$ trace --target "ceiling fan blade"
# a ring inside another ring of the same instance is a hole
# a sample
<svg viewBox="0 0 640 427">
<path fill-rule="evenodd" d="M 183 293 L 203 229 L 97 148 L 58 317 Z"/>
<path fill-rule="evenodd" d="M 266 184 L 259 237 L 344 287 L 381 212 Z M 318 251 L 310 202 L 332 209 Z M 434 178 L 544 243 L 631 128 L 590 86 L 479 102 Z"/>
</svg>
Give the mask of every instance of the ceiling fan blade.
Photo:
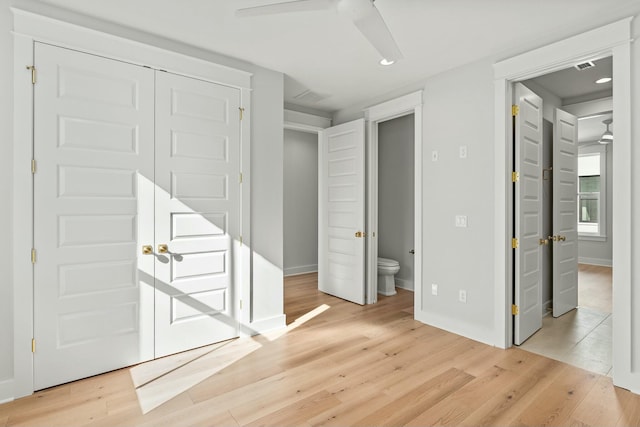
<svg viewBox="0 0 640 427">
<path fill-rule="evenodd" d="M 367 0 L 368 5 L 365 7 L 358 7 L 357 13 L 352 13 L 353 22 L 360 31 L 365 37 L 382 56 L 386 61 L 395 61 L 404 58 L 391 33 L 379 11 L 371 1 Z"/>
<path fill-rule="evenodd" d="M 294 0 L 292 1 L 282 2 L 253 7 L 237 9 L 236 14 L 237 17 L 244 17 L 265 15 L 286 13 L 306 11 L 325 10 L 331 7 L 332 3 L 332 0 Z"/>
</svg>

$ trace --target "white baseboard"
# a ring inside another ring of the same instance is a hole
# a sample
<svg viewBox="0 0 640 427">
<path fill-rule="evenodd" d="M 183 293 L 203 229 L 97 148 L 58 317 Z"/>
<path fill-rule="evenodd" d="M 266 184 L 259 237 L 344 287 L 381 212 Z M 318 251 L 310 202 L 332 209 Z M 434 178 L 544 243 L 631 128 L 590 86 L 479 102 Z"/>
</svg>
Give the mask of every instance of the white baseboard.
<svg viewBox="0 0 640 427">
<path fill-rule="evenodd" d="M 263 319 L 251 322 L 250 325 L 242 325 L 241 328 L 242 333 L 251 336 L 287 327 L 286 326 L 286 316 L 283 314 L 274 317 Z"/>
<path fill-rule="evenodd" d="M 612 267 L 612 260 L 610 259 L 589 258 L 585 257 L 579 257 L 578 261 L 580 264 L 584 264 L 600 266 Z"/>
<path fill-rule="evenodd" d="M 291 276 L 310 273 L 317 272 L 318 270 L 318 265 L 316 264 L 311 264 L 313 265 L 308 265 L 300 266 L 285 268 L 284 271 L 284 276 Z"/>
<path fill-rule="evenodd" d="M 0 404 L 12 401 L 14 400 L 14 381 L 15 380 L 11 379 L 0 381 Z"/>
<path fill-rule="evenodd" d="M 403 279 L 395 278 L 395 283 L 397 288 L 406 289 L 404 290 L 414 291 L 414 284 L 413 280 L 407 280 Z"/>
<path fill-rule="evenodd" d="M 491 329 L 484 328 L 475 324 L 463 323 L 448 317 L 423 311 L 416 311 L 414 315 L 416 320 L 426 324 L 470 339 L 476 341 L 495 347 L 504 348 L 504 343 L 499 342 L 495 342 L 495 332 Z"/>
</svg>

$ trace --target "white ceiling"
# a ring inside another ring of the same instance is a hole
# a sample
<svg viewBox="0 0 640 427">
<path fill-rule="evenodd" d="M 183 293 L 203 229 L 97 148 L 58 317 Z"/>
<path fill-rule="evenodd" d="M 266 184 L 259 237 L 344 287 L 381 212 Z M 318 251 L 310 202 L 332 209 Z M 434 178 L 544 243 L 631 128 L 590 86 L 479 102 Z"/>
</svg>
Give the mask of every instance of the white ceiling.
<svg viewBox="0 0 640 427">
<path fill-rule="evenodd" d="M 285 74 L 285 102 L 296 104 L 329 112 L 348 107 L 422 81 L 428 77 L 467 63 L 491 56 L 501 59 L 614 21 L 640 12 L 640 0 L 376 0 L 376 4 L 404 55 L 404 59 L 389 68 L 378 64 L 379 56 L 349 20 L 333 11 L 307 12 L 238 19 L 234 14 L 236 8 L 275 2 L 268 0 L 41 0 L 49 4 L 244 60 Z M 306 90 L 327 97 L 319 102 L 297 100 L 293 97 Z"/>
<path fill-rule="evenodd" d="M 563 99 L 565 105 L 572 103 L 570 99 L 592 94 L 612 93 L 613 82 L 601 84 L 596 84 L 595 81 L 603 77 L 613 77 L 612 58 L 611 56 L 601 59 L 592 61 L 596 66 L 582 70 L 578 70 L 574 67 L 562 70 L 532 79 L 535 82 L 557 96 Z"/>
</svg>

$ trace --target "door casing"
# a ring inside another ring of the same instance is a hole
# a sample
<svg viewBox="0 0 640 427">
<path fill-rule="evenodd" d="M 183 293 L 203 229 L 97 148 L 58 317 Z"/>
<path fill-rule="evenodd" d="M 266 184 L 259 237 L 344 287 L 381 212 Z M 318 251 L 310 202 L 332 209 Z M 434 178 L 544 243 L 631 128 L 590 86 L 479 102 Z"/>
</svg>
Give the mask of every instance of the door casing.
<svg viewBox="0 0 640 427">
<path fill-rule="evenodd" d="M 251 293 L 250 175 L 250 107 L 251 73 L 218 64 L 55 19 L 16 8 L 11 8 L 14 19 L 14 30 L 13 85 L 14 89 L 13 110 L 13 164 L 26 167 L 15 167 L 13 173 L 13 216 L 14 220 L 12 249 L 15 254 L 13 276 L 14 337 L 13 352 L 14 366 L 13 399 L 33 394 L 34 388 L 33 361 L 31 343 L 33 335 L 33 271 L 31 259 L 33 236 L 33 195 L 31 165 L 33 154 L 33 89 L 31 71 L 25 67 L 32 65 L 34 56 L 34 42 L 38 41 L 130 63 L 140 65 L 241 89 L 241 106 L 245 108 L 244 118 L 241 124 L 241 142 L 240 167 L 243 174 L 243 186 L 241 198 L 241 226 L 243 242 L 239 252 L 240 270 L 236 279 L 238 295 L 238 301 L 246 300 L 245 308 L 236 307 L 241 325 L 241 332 L 251 333 Z"/>
<path fill-rule="evenodd" d="M 367 121 L 367 131 L 365 152 L 366 158 L 366 207 L 367 255 L 366 279 L 367 283 L 366 304 L 377 303 L 378 214 L 378 124 L 382 122 L 414 113 L 414 155 L 415 159 L 414 170 L 414 248 L 416 254 L 414 268 L 414 297 L 415 315 L 418 320 L 422 298 L 423 237 L 422 232 L 422 169 L 423 165 L 422 142 L 422 121 L 423 91 L 418 91 L 368 108 L 365 112 L 365 117 Z"/>
<path fill-rule="evenodd" d="M 613 196 L 614 209 L 613 214 L 613 331 L 613 383 L 618 386 L 640 393 L 640 374 L 632 372 L 631 265 L 631 152 L 631 21 L 631 17 L 494 64 L 495 140 L 494 147 L 495 161 L 494 190 L 496 207 L 494 221 L 496 237 L 494 250 L 495 256 L 494 272 L 495 278 L 495 345 L 504 348 L 513 346 L 513 333 L 511 317 L 512 285 L 512 262 L 511 239 L 513 202 L 511 192 L 512 152 L 511 143 L 512 127 L 510 119 L 513 83 L 570 67 L 580 62 L 609 56 L 613 56 L 614 102 L 614 121 L 616 125 L 616 148 L 613 161 L 613 179 L 616 183 L 616 191 Z"/>
</svg>

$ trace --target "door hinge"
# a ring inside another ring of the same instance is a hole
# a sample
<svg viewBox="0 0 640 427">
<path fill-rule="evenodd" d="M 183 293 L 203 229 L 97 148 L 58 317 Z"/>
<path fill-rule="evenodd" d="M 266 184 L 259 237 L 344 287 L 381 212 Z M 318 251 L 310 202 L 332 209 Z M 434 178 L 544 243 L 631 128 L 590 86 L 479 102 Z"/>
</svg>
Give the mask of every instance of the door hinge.
<svg viewBox="0 0 640 427">
<path fill-rule="evenodd" d="M 36 347 L 36 342 L 34 338 L 32 338 L 31 346 L 32 352 L 33 353 L 35 353 Z"/>
<path fill-rule="evenodd" d="M 31 164 L 31 170 L 32 174 L 35 174 L 37 169 L 37 163 L 35 159 L 32 159 Z"/>
<path fill-rule="evenodd" d="M 243 303 L 241 299 L 239 302 L 239 307 L 241 311 L 243 307 Z"/>
<path fill-rule="evenodd" d="M 514 315 L 514 316 L 519 314 L 519 309 L 517 305 L 513 304 L 512 305 L 512 315 Z"/>
<path fill-rule="evenodd" d="M 241 172 L 239 175 L 239 183 L 242 184 L 243 182 L 243 175 Z"/>
<path fill-rule="evenodd" d="M 512 182 L 514 183 L 518 181 L 519 179 L 519 173 L 514 171 L 512 173 Z"/>
<path fill-rule="evenodd" d="M 34 66 L 26 66 L 26 69 L 31 70 L 32 82 L 32 84 L 36 85 L 37 78 L 36 67 Z"/>
<path fill-rule="evenodd" d="M 519 106 L 517 105 L 512 105 L 512 116 L 516 117 L 519 113 Z"/>
<path fill-rule="evenodd" d="M 245 108 L 241 107 L 239 107 L 240 119 L 241 122 L 243 119 Z"/>
<path fill-rule="evenodd" d="M 35 264 L 36 262 L 36 249 L 34 248 L 32 248 L 31 253 L 31 260 L 32 264 Z"/>
<path fill-rule="evenodd" d="M 243 236 L 239 236 L 240 247 L 241 246 L 243 245 Z"/>
<path fill-rule="evenodd" d="M 512 238 L 512 249 L 517 249 L 519 244 L 518 239 L 516 238 Z"/>
</svg>

